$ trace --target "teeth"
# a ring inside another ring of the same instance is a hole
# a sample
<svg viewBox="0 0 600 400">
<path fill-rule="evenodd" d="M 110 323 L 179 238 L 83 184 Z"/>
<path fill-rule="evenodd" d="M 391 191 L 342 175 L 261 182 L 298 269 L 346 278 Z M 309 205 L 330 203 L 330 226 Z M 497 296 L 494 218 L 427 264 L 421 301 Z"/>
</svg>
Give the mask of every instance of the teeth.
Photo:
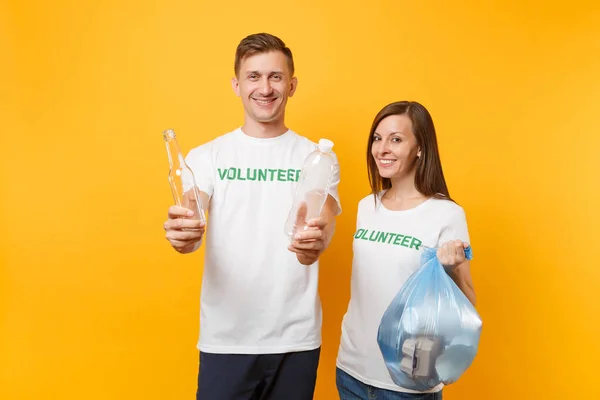
<svg viewBox="0 0 600 400">
<path fill-rule="evenodd" d="M 380 163 L 383 164 L 390 164 L 394 162 L 393 160 L 380 160 Z"/>
<path fill-rule="evenodd" d="M 260 105 L 266 105 L 270 104 L 273 100 L 261 100 L 255 99 L 256 102 Z"/>
</svg>

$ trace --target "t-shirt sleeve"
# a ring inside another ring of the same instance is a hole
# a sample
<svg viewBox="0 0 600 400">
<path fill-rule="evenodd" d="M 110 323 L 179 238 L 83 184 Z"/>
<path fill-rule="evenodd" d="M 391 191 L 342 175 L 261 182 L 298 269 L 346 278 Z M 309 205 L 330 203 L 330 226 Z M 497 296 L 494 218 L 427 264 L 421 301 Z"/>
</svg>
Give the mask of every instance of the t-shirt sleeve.
<svg viewBox="0 0 600 400">
<path fill-rule="evenodd" d="M 209 198 L 213 195 L 214 187 L 214 177 L 215 173 L 214 166 L 212 159 L 212 147 L 210 143 L 193 149 L 189 152 L 185 160 L 187 165 L 190 167 L 194 175 L 194 179 L 199 190 L 207 194 Z M 188 190 L 192 185 L 191 177 L 187 177 L 183 176 L 184 190 Z"/>
<path fill-rule="evenodd" d="M 443 226 L 438 239 L 438 246 L 440 246 L 447 242 L 454 240 L 460 240 L 464 242 L 470 243 L 467 222 L 465 213 L 462 208 L 457 206 L 452 212 L 446 223 Z"/>
<path fill-rule="evenodd" d="M 336 200 L 337 208 L 335 214 L 336 216 L 340 214 L 342 210 L 339 194 L 340 172 L 340 167 L 338 159 L 336 154 L 332 153 L 335 161 L 331 178 L 331 182 L 328 190 L 328 194 L 332 196 Z"/>
</svg>

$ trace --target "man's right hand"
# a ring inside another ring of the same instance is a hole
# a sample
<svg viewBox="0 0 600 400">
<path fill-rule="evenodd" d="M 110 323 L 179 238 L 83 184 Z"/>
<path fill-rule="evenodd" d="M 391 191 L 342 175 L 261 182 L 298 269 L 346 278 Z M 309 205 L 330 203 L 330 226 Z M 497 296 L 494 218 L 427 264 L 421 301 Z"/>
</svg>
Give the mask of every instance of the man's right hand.
<svg viewBox="0 0 600 400">
<path fill-rule="evenodd" d="M 193 212 L 189 209 L 177 206 L 170 206 L 168 213 L 168 219 L 164 224 L 164 228 L 166 232 L 166 238 L 174 249 L 180 253 L 185 254 L 195 251 L 200 246 L 205 230 L 205 224 L 199 220 L 189 218 L 193 216 Z"/>
</svg>

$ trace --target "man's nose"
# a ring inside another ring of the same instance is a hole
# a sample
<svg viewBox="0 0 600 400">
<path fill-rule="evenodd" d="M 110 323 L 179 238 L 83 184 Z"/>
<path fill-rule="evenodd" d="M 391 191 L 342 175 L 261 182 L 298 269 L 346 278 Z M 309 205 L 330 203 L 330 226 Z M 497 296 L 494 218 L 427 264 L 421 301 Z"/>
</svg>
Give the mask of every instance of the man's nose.
<svg viewBox="0 0 600 400">
<path fill-rule="evenodd" d="M 271 94 L 272 92 L 272 88 L 270 82 L 268 78 L 265 78 L 261 80 L 259 89 L 259 93 L 263 96 L 267 96 Z"/>
</svg>

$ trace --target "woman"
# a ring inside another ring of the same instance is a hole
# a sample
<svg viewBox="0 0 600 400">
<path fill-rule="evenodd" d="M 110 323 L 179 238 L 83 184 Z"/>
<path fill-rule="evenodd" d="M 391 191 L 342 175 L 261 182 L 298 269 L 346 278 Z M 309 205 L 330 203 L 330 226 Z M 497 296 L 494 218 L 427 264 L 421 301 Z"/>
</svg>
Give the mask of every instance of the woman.
<svg viewBox="0 0 600 400">
<path fill-rule="evenodd" d="M 475 294 L 472 283 L 469 261 L 465 259 L 464 249 L 468 246 L 469 237 L 464 210 L 451 199 L 445 182 L 438 150 L 434 124 L 428 111 L 420 103 L 403 101 L 387 105 L 375 117 L 368 139 L 367 163 L 372 193 L 359 202 L 357 217 L 357 230 L 354 237 L 351 296 L 347 312 L 343 319 L 341 341 L 337 362 L 336 378 L 340 399 L 442 399 L 442 384 L 428 392 L 417 392 L 397 386 L 390 377 L 377 343 L 377 332 L 382 316 L 392 300 L 412 273 L 418 269 L 422 247 L 438 247 L 437 255 L 449 274 L 471 302 L 475 304 Z"/>
</svg>

